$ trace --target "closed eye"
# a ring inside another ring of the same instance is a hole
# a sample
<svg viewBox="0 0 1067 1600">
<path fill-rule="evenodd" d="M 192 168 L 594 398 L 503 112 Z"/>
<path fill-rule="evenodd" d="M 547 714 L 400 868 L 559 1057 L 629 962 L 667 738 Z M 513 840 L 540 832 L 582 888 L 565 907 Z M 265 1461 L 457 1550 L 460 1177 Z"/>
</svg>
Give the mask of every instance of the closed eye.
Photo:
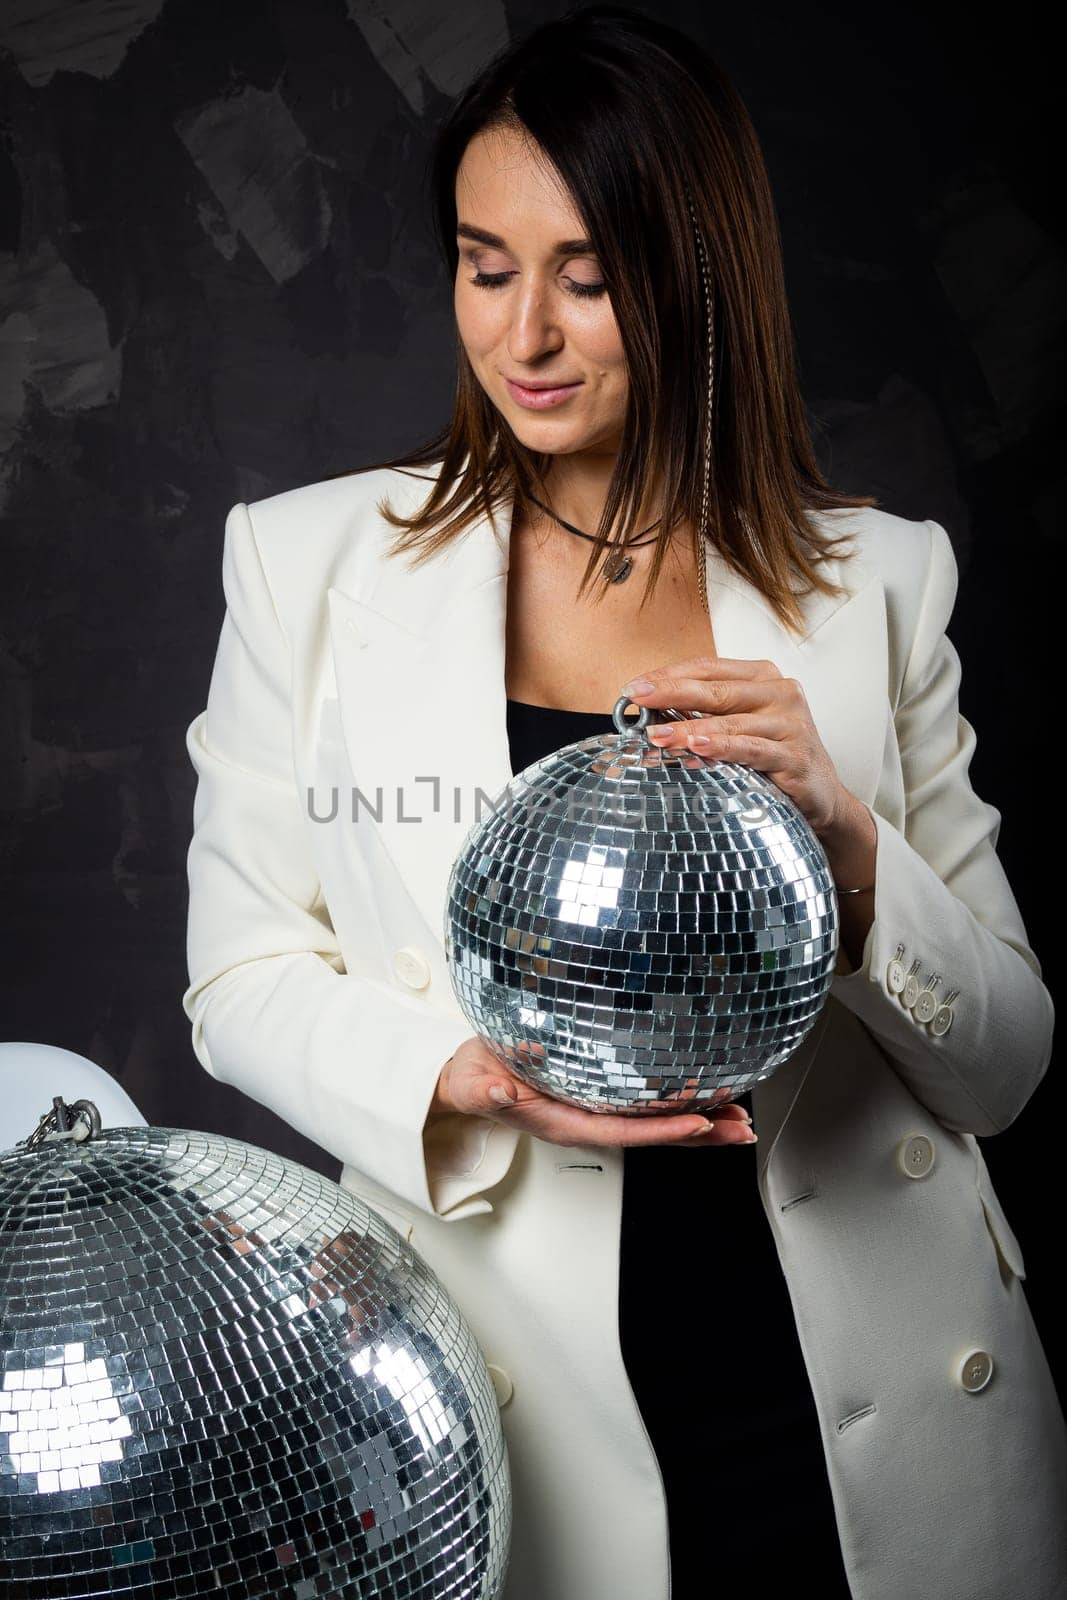
<svg viewBox="0 0 1067 1600">
<path fill-rule="evenodd" d="M 488 274 L 479 271 L 468 281 L 474 285 L 485 288 L 501 288 L 514 274 L 507 272 Z M 605 293 L 606 283 L 590 284 L 568 279 L 569 291 L 577 297 L 595 297 Z"/>
</svg>

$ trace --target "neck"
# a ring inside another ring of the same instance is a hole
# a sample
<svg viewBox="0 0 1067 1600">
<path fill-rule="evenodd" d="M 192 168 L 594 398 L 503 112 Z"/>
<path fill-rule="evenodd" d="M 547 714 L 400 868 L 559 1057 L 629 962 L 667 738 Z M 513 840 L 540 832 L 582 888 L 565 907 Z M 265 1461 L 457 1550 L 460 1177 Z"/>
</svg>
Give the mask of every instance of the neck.
<svg viewBox="0 0 1067 1600">
<path fill-rule="evenodd" d="M 614 454 L 582 451 L 554 457 L 546 471 L 544 483 L 537 496 L 557 515 L 589 534 L 594 534 L 603 509 L 616 459 Z M 656 491 L 642 503 L 634 530 L 639 534 L 656 522 L 663 515 L 660 493 Z M 616 537 L 614 528 L 608 536 Z M 653 532 L 660 533 L 658 526 Z"/>
</svg>

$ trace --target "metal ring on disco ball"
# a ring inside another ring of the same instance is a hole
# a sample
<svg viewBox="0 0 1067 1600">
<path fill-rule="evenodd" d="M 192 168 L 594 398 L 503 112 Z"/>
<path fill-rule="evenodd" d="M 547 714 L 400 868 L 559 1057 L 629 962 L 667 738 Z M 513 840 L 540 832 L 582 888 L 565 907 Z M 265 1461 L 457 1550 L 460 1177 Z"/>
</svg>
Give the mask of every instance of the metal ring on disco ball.
<svg viewBox="0 0 1067 1600">
<path fill-rule="evenodd" d="M 616 727 L 620 734 L 626 735 L 636 732 L 643 732 L 649 724 L 651 715 L 650 708 L 646 706 L 639 707 L 640 715 L 632 720 L 625 717 L 624 712 L 626 707 L 637 703 L 625 695 L 620 695 L 613 708 L 612 717 Z M 645 735 L 645 744 L 650 743 Z"/>
</svg>

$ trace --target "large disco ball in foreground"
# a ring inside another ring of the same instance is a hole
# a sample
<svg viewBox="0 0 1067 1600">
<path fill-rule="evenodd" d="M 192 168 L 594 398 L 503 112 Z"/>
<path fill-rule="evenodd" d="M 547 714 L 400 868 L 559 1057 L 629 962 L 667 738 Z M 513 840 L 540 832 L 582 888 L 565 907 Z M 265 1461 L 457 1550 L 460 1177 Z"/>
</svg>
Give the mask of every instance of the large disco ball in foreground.
<svg viewBox="0 0 1067 1600">
<path fill-rule="evenodd" d="M 838 949 L 838 903 L 823 846 L 798 808 L 769 777 L 745 766 L 651 745 L 645 734 L 649 708 L 627 723 L 623 695 L 613 710 L 616 730 L 570 744 L 514 775 L 484 818 L 470 828 L 452 866 L 446 900 L 444 940 L 452 989 L 473 1030 L 518 1077 L 558 1099 L 593 1111 L 658 1114 L 711 1106 L 736 1098 L 787 1060 L 808 1033 L 830 991 Z"/>
<path fill-rule="evenodd" d="M 308 1169 L 247 1144 L 203 1133 L 152 1127 L 104 1130 L 83 1143 L 47 1143 L 0 1153 L 0 1595 L 26 1600 L 130 1594 L 148 1597 L 392 1597 L 419 1600 L 496 1598 L 504 1585 L 510 1536 L 510 1479 L 495 1390 L 469 1327 L 435 1275 L 392 1227 L 353 1196 Z"/>
</svg>

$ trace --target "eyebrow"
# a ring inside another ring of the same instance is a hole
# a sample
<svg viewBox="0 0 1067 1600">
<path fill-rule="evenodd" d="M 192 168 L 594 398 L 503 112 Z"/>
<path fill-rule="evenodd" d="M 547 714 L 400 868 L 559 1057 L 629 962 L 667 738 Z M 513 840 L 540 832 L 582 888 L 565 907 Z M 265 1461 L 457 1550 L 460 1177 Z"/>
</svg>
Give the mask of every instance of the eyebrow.
<svg viewBox="0 0 1067 1600">
<path fill-rule="evenodd" d="M 461 222 L 457 226 L 457 236 L 495 248 L 506 249 L 506 242 L 501 236 L 467 223 Z M 553 248 L 557 255 L 568 255 L 588 253 L 595 253 L 592 241 L 587 238 L 577 238 L 559 241 Z"/>
</svg>

